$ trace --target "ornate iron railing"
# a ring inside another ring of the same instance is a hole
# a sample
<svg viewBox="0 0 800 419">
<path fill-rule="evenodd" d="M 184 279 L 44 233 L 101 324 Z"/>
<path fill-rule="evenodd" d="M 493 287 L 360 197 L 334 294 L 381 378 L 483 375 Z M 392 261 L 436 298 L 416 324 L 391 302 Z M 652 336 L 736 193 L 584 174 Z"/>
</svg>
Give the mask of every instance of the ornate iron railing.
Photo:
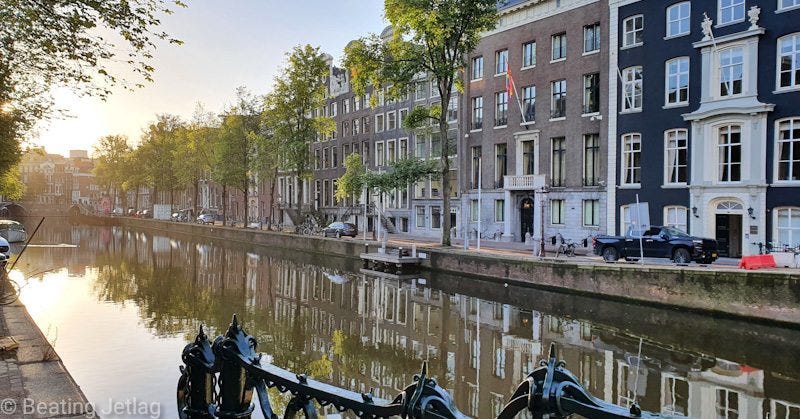
<svg viewBox="0 0 800 419">
<path fill-rule="evenodd" d="M 261 362 L 261 355 L 256 352 L 257 340 L 243 332 L 235 314 L 225 335 L 217 337 L 212 344 L 204 333 L 202 326 L 194 342 L 187 345 L 183 350 L 181 372 L 177 392 L 179 417 L 183 419 L 214 418 L 250 418 L 255 408 L 252 401 L 254 389 L 258 396 L 258 403 L 266 419 L 279 419 L 278 415 L 272 410 L 267 389 L 276 388 L 282 393 L 291 393 L 292 397 L 286 408 L 283 418 L 292 418 L 301 413 L 307 418 L 317 418 L 315 402 L 322 406 L 332 406 L 341 412 L 349 411 L 361 418 L 383 418 L 395 416 L 417 418 L 441 418 L 456 419 L 468 418 L 457 409 L 450 394 L 427 376 L 427 364 L 423 363 L 421 373 L 414 377 L 415 382 L 407 387 L 391 401 L 375 398 L 370 394 L 358 393 L 343 389 Z M 555 344 L 551 344 L 549 357 L 521 383 L 499 415 L 497 419 L 509 419 L 526 410 L 535 418 L 561 418 L 576 414 L 589 418 L 660 418 L 664 416 L 641 411 L 635 402 L 629 409 L 607 403 L 592 396 L 580 385 L 578 380 L 556 356 Z"/>
</svg>

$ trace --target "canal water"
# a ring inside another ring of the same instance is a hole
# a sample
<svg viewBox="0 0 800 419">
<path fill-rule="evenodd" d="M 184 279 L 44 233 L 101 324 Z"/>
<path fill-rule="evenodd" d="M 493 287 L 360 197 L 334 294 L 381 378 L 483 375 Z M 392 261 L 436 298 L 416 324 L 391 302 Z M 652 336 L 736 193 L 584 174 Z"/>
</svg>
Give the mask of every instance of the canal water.
<svg viewBox="0 0 800 419">
<path fill-rule="evenodd" d="M 175 393 L 181 351 L 202 324 L 212 337 L 225 331 L 233 313 L 238 313 L 246 331 L 258 339 L 258 347 L 274 364 L 342 387 L 391 399 L 411 382 L 425 360 L 440 385 L 451 392 L 459 409 L 470 417 L 495 417 L 518 383 L 545 357 L 552 342 L 567 366 L 594 396 L 625 406 L 636 399 L 645 410 L 707 418 L 800 418 L 800 330 L 534 289 L 514 287 L 467 277 L 423 274 L 417 279 L 403 282 L 360 274 L 358 261 L 314 254 L 115 227 L 72 226 L 48 220 L 21 258 L 13 276 L 22 286 L 21 299 L 98 412 L 127 405 L 132 417 L 176 417 Z"/>
</svg>

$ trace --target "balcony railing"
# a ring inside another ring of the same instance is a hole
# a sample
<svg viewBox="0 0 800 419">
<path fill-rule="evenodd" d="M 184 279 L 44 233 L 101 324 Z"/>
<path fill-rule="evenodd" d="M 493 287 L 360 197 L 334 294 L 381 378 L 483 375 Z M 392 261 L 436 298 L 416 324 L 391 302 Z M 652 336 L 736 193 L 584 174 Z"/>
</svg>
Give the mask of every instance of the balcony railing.
<svg viewBox="0 0 800 419">
<path fill-rule="evenodd" d="M 523 175 L 519 176 L 504 176 L 504 188 L 508 190 L 534 190 L 539 189 L 545 186 L 545 175 Z"/>
</svg>

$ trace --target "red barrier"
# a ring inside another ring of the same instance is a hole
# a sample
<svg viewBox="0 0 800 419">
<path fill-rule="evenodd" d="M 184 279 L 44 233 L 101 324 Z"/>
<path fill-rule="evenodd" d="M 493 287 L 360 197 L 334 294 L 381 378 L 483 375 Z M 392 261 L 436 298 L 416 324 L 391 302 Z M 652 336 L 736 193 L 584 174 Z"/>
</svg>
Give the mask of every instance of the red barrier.
<svg viewBox="0 0 800 419">
<path fill-rule="evenodd" d="M 766 268 L 772 268 L 776 267 L 776 264 L 774 258 L 771 254 L 766 255 L 761 255 L 743 256 L 739 263 L 739 268 L 748 269 L 748 270 Z"/>
</svg>

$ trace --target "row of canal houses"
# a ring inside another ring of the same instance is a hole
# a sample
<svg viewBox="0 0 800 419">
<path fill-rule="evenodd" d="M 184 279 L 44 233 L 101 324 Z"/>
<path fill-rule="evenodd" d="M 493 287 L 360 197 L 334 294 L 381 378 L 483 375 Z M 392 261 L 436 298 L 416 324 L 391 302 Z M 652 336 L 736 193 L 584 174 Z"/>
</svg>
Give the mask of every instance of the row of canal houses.
<svg viewBox="0 0 800 419">
<path fill-rule="evenodd" d="M 354 274 L 348 262 L 323 258 L 316 260 L 294 253 L 276 254 L 189 241 L 143 232 L 126 232 L 118 228 L 48 227 L 94 252 L 66 256 L 72 274 L 82 275 L 87 266 L 102 261 L 109 264 L 98 273 L 97 290 L 113 301 L 132 299 L 141 305 L 142 320 L 160 334 L 176 334 L 197 328 L 195 308 L 204 303 L 204 325 L 215 334 L 226 328 L 232 311 L 238 312 L 270 361 L 296 371 L 307 371 L 313 365 L 330 365 L 316 370 L 314 378 L 355 391 L 372 392 L 377 397 L 391 399 L 408 384 L 425 360 L 438 383 L 451 393 L 459 410 L 472 417 L 496 417 L 519 382 L 546 357 L 550 342 L 558 345 L 559 356 L 587 389 L 599 399 L 626 406 L 636 399 L 645 410 L 703 418 L 796 418 L 800 413 L 796 363 L 791 358 L 794 348 L 761 355 L 751 351 L 753 329 L 738 331 L 725 321 L 707 322 L 690 313 L 677 314 L 650 307 L 616 309 L 613 302 L 603 302 L 604 309 L 586 307 L 597 320 L 590 322 L 576 319 L 574 309 L 582 304 L 579 296 L 540 293 L 532 300 L 524 292 L 490 295 L 466 285 L 452 285 L 452 280 L 399 281 Z M 617 328 L 626 316 L 645 320 L 628 324 L 625 332 Z M 46 251 L 55 260 L 65 261 L 63 251 L 53 248 Z M 645 337 L 639 361 L 638 335 Z M 449 284 L 459 292 L 436 289 Z M 749 365 L 730 360 L 748 358 Z M 336 414 L 329 405 L 322 413 Z M 116 272 L 122 265 L 134 270 Z"/>
<path fill-rule="evenodd" d="M 453 158 L 452 189 L 444 192 L 439 179 L 433 178 L 385 196 L 367 198 L 382 210 L 381 224 L 391 232 L 433 237 L 441 235 L 443 217 L 450 216 L 453 237 L 477 237 L 516 242 L 559 234 L 576 241 L 600 234 L 625 232 L 629 206 L 638 200 L 649 203 L 651 224 L 669 225 L 719 241 L 721 254 L 734 257 L 757 252 L 757 242 L 796 247 L 800 239 L 800 0 L 507 0 L 499 3 L 500 21 L 495 29 L 484 34 L 478 47 L 465 58 L 464 91 L 453 98 L 448 109 Z M 302 185 L 306 204 L 332 217 L 357 222 L 361 228 L 374 229 L 373 220 L 358 209 L 365 197 L 344 204 L 334 201 L 335 182 L 344 172 L 343 161 L 348 154 L 359 153 L 370 170 L 383 171 L 391 162 L 404 157 L 438 158 L 443 143 L 436 133 L 403 129 L 402 120 L 412 107 L 438 102 L 438 88 L 423 76 L 402 100 L 390 100 L 378 91 L 378 107 L 369 107 L 369 97 L 356 97 L 350 88 L 348 72 L 331 64 L 327 104 L 317 112 L 335 118 L 337 133 L 314 143 L 311 150 L 315 164 L 314 178 L 301 184 L 287 176 L 278 180 L 278 196 L 291 200 Z M 446 192 L 454 197 L 450 214 L 443 214 L 442 197 Z"/>
</svg>

